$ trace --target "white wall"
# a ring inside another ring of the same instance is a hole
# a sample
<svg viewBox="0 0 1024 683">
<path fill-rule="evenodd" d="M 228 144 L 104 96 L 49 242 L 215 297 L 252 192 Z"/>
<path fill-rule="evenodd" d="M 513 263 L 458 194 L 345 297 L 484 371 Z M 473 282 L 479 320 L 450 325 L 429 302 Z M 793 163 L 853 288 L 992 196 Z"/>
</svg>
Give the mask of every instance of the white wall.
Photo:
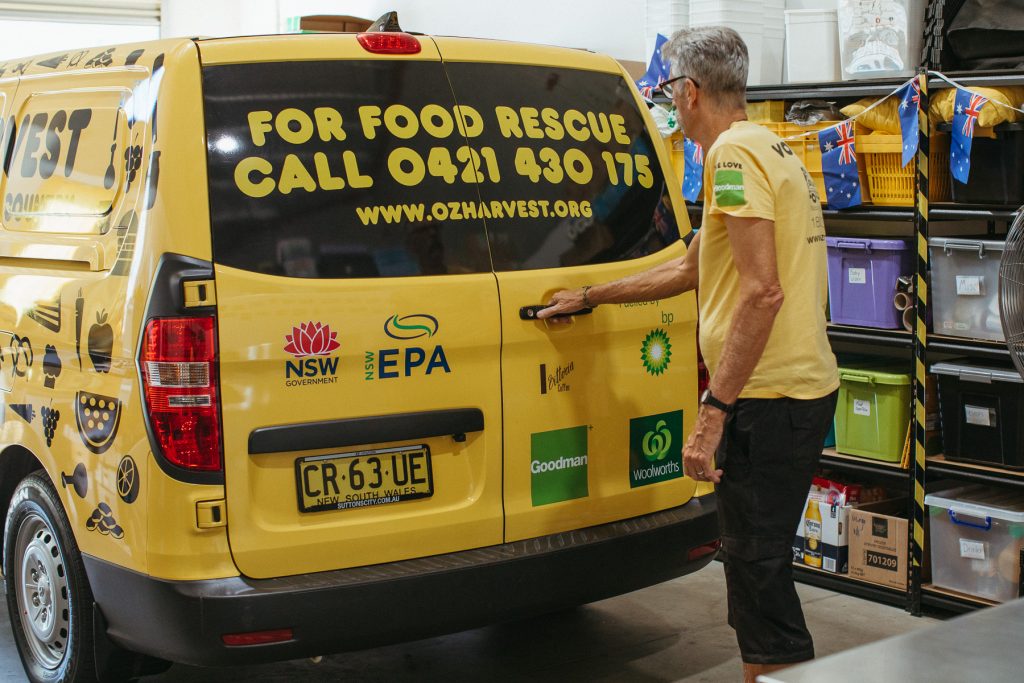
<svg viewBox="0 0 1024 683">
<path fill-rule="evenodd" d="M 188 35 L 240 35 L 278 32 L 288 16 L 315 14 L 345 14 L 375 19 L 389 10 L 398 10 L 401 25 L 408 30 L 432 34 L 494 38 L 592 49 L 622 59 L 644 61 L 644 0 L 508 0 L 501 2 L 488 0 L 304 0 L 163 0 L 162 35 L 166 37 Z"/>
</svg>

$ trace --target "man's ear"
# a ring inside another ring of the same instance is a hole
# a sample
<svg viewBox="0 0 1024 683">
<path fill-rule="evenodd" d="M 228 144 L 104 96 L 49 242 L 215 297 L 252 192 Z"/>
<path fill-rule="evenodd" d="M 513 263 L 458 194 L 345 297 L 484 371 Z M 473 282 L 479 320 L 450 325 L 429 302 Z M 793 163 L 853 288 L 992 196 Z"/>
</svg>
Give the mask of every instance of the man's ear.
<svg viewBox="0 0 1024 683">
<path fill-rule="evenodd" d="M 696 86 L 690 79 L 686 79 L 684 82 L 685 101 L 688 109 L 693 110 L 697 103 L 700 94 L 699 90 Z"/>
</svg>

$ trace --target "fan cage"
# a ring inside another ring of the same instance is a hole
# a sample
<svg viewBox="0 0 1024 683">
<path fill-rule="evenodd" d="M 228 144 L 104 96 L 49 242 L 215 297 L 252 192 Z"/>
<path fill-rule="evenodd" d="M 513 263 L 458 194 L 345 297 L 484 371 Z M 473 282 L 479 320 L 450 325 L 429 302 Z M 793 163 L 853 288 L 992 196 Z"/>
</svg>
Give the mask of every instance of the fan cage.
<svg viewBox="0 0 1024 683">
<path fill-rule="evenodd" d="M 1024 377 L 1024 206 L 1017 211 L 1007 236 L 999 270 L 999 289 L 1000 315 L 1008 349 L 1014 364 L 1020 374 Z"/>
</svg>

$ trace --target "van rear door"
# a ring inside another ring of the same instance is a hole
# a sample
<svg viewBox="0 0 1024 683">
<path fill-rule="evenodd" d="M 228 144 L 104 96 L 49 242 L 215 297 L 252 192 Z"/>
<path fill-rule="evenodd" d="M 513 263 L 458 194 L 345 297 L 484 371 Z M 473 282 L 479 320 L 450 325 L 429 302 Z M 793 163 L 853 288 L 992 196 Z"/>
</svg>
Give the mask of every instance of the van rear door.
<svg viewBox="0 0 1024 683">
<path fill-rule="evenodd" d="M 459 105 L 479 111 L 483 124 L 469 138 L 480 159 L 479 188 L 501 298 L 506 540 L 511 541 L 624 519 L 682 504 L 693 495 L 696 483 L 682 475 L 681 449 L 696 414 L 696 307 L 693 293 L 663 301 L 604 306 L 564 324 L 538 322 L 523 314 L 523 307 L 542 304 L 558 289 L 614 280 L 686 253 L 678 232 L 690 233 L 680 193 L 673 174 L 663 175 L 668 162 L 663 144 L 632 86 L 611 59 L 585 52 L 450 38 L 436 38 Z"/>
<path fill-rule="evenodd" d="M 201 41 L 218 322 L 228 520 L 231 550 L 238 568 L 249 577 L 272 577 L 386 562 L 496 544 L 502 541 L 501 436 L 498 299 L 482 220 L 454 209 L 477 197 L 474 177 L 465 170 L 471 157 L 461 130 L 474 122 L 457 109 L 434 44 L 425 38 L 417 55 L 375 55 L 364 50 L 352 34 Z"/>
</svg>

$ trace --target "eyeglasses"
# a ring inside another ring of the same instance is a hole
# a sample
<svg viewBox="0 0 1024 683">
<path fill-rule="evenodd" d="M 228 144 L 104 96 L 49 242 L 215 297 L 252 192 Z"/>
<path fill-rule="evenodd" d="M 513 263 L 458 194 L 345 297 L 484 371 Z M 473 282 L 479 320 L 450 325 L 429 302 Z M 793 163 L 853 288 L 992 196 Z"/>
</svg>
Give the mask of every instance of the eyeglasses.
<svg viewBox="0 0 1024 683">
<path fill-rule="evenodd" d="M 673 98 L 674 88 L 673 83 L 687 78 L 693 83 L 695 87 L 700 88 L 700 84 L 694 79 L 686 75 L 681 75 L 662 82 L 658 84 L 658 89 L 662 90 L 665 96 L 669 98 Z"/>
</svg>

